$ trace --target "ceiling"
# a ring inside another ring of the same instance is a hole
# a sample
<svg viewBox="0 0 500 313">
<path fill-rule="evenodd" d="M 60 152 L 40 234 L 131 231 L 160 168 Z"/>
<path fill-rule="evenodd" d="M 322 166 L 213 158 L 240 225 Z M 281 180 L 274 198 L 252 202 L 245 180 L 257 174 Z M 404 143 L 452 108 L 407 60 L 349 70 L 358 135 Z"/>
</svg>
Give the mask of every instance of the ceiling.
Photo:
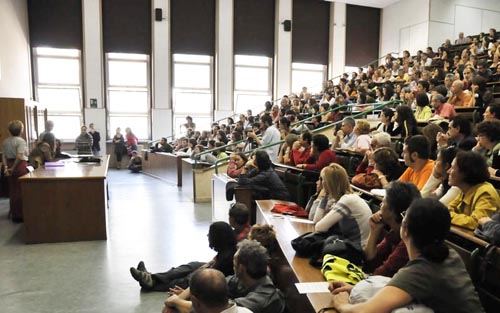
<svg viewBox="0 0 500 313">
<path fill-rule="evenodd" d="M 334 2 L 338 2 L 350 4 L 355 5 L 371 7 L 379 8 L 383 8 L 400 1 L 401 0 L 326 0 L 324 1 Z"/>
</svg>

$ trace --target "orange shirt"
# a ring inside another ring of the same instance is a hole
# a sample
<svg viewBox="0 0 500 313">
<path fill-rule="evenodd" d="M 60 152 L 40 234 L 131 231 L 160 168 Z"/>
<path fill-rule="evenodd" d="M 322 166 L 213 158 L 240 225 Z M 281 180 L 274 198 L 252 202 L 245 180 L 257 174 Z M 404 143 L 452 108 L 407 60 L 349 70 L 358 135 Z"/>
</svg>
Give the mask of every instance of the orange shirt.
<svg viewBox="0 0 500 313">
<path fill-rule="evenodd" d="M 464 106 L 468 107 L 471 100 L 471 96 L 470 94 L 466 92 L 463 92 L 459 95 L 452 95 L 449 101 L 447 101 L 455 107 L 460 107 Z"/>
<path fill-rule="evenodd" d="M 422 169 L 416 173 L 412 168 L 408 167 L 398 180 L 398 181 L 405 182 L 410 182 L 416 185 L 419 190 L 421 190 L 424 186 L 432 173 L 432 172 L 434 165 L 434 161 L 430 159 L 429 159 Z"/>
</svg>

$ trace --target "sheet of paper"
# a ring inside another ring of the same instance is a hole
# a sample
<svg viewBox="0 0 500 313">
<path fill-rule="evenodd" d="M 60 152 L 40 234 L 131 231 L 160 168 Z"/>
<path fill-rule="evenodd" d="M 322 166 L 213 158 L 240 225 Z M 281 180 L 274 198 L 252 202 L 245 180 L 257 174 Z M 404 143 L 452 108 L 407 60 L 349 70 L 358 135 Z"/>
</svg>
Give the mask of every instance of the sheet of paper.
<svg viewBox="0 0 500 313">
<path fill-rule="evenodd" d="M 329 293 L 328 287 L 329 283 L 327 282 L 314 282 L 310 283 L 297 283 L 295 284 L 297 289 L 300 294 L 313 293 Z"/>
<path fill-rule="evenodd" d="M 307 224 L 314 224 L 314 222 L 307 219 L 302 218 L 290 217 L 289 219 L 290 221 L 295 222 Z"/>
</svg>

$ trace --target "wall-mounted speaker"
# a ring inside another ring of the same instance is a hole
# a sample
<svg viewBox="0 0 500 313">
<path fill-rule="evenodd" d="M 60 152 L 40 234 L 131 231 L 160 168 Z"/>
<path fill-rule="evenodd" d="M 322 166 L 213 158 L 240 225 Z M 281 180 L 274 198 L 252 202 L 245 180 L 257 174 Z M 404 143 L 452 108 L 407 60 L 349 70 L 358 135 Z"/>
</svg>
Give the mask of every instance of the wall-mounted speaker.
<svg viewBox="0 0 500 313">
<path fill-rule="evenodd" d="M 160 8 L 156 8 L 155 11 L 155 21 L 162 21 L 162 9 Z"/>
<path fill-rule="evenodd" d="M 284 22 L 282 23 L 284 27 L 284 31 L 286 32 L 290 32 L 292 27 L 292 23 L 291 20 L 284 20 Z"/>
</svg>

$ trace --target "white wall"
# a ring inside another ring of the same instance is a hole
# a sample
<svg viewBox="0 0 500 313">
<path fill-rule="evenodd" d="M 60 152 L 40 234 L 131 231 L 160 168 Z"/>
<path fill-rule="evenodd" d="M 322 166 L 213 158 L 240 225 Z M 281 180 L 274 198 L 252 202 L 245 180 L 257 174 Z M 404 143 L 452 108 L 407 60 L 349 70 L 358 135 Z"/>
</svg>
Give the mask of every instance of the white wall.
<svg viewBox="0 0 500 313">
<path fill-rule="evenodd" d="M 27 10 L 27 0 L 0 0 L 0 97 L 31 98 L 31 70 L 29 50 L 29 34 Z"/>
<path fill-rule="evenodd" d="M 381 56 L 391 52 L 403 52 L 399 49 L 408 50 L 414 55 L 418 49 L 426 48 L 428 36 L 429 8 L 429 4 L 430 0 L 403 0 L 382 9 L 381 30 L 381 34 L 379 54 Z"/>
<path fill-rule="evenodd" d="M 462 0 L 431 0 L 430 9 L 429 45 L 436 49 L 447 38 L 453 41 L 458 37 L 458 32 L 464 32 L 465 35 L 475 35 L 481 32 L 487 32 L 489 28 L 493 27 L 500 30 L 500 1 L 496 0 L 476 0 L 472 1 Z"/>
</svg>

